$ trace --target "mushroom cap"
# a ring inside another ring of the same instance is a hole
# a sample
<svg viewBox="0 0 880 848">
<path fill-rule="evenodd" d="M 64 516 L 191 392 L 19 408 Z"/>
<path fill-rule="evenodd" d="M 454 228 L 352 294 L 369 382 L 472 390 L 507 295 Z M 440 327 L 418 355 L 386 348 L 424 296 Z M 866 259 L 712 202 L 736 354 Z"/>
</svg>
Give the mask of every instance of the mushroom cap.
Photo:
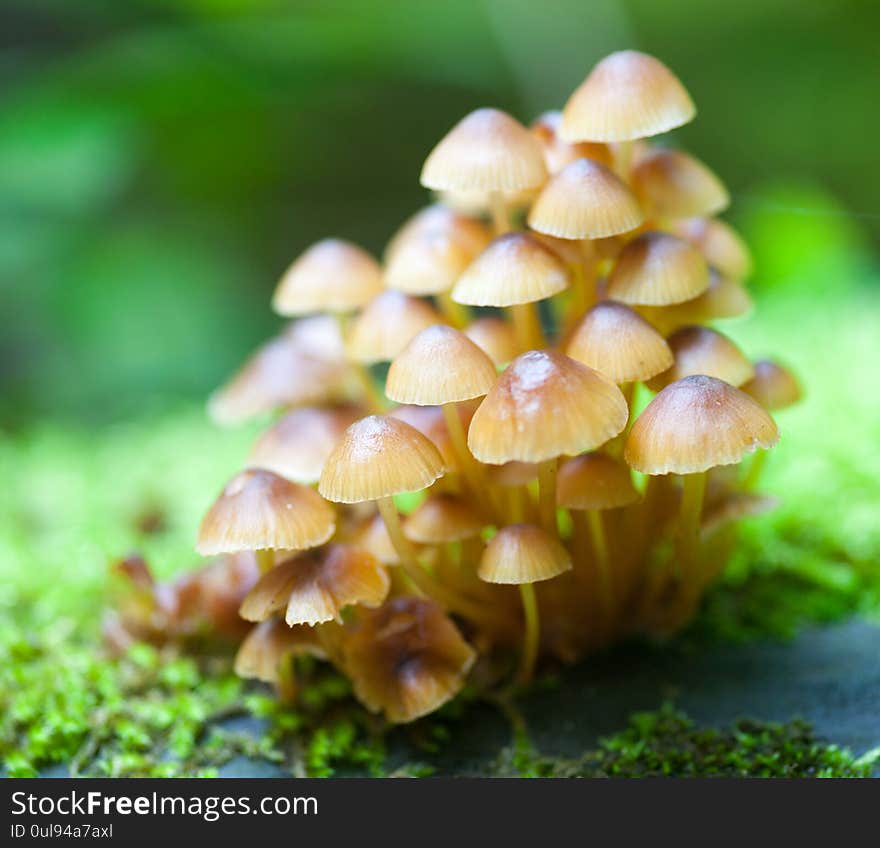
<svg viewBox="0 0 880 848">
<path fill-rule="evenodd" d="M 207 512 L 200 525 L 196 549 L 202 555 L 237 552 L 247 550 L 300 550 L 321 545 L 329 539 L 335 530 L 335 513 L 332 507 L 313 490 L 264 469 L 249 469 L 239 473 L 232 478 Z"/>
<path fill-rule="evenodd" d="M 362 415 L 363 411 L 355 404 L 322 407 L 301 407 L 286 414 L 261 435 L 252 448 L 248 460 L 250 467 L 264 468 L 295 482 L 310 484 L 318 481 L 325 460 L 346 428 Z"/>
<path fill-rule="evenodd" d="M 240 615 L 246 620 L 263 621 L 283 611 L 287 625 L 305 624 L 310 626 L 337 619 L 344 607 L 354 604 L 375 608 L 384 601 L 390 588 L 390 580 L 384 566 L 368 552 L 354 545 L 335 544 L 300 554 L 281 563 L 262 576 L 241 604 Z"/>
<path fill-rule="evenodd" d="M 497 367 L 504 366 L 517 355 L 517 343 L 514 329 L 511 323 L 499 317 L 487 316 L 474 321 L 465 328 L 464 333 L 469 338 L 489 356 Z"/>
<path fill-rule="evenodd" d="M 623 507 L 637 502 L 641 497 L 632 482 L 630 468 L 625 464 L 603 453 L 593 452 L 571 458 L 560 466 L 557 478 L 557 501 L 561 507 L 580 510 L 602 510 Z"/>
<path fill-rule="evenodd" d="M 562 120 L 562 113 L 558 111 L 549 111 L 540 115 L 530 126 L 530 130 L 541 145 L 547 169 L 550 175 L 557 173 L 567 165 L 579 158 L 591 159 L 609 167 L 613 165 L 613 155 L 608 146 L 602 143 L 584 142 L 569 143 L 559 138 L 559 130 Z"/>
<path fill-rule="evenodd" d="M 285 272 L 274 293 L 272 303 L 274 311 L 283 316 L 295 316 L 323 312 L 344 312 L 357 309 L 382 290 L 381 270 L 377 261 L 361 247 L 340 239 L 329 238 L 318 242 L 306 250 Z"/>
<path fill-rule="evenodd" d="M 607 167 L 591 159 L 578 159 L 568 165 L 550 179 L 536 199 L 528 215 L 528 226 L 541 233 L 567 239 L 602 238 L 630 231 L 640 226 L 645 219 L 635 197 L 627 185 Z"/>
<path fill-rule="evenodd" d="M 486 472 L 492 484 L 504 488 L 513 488 L 526 485 L 538 478 L 539 468 L 537 464 L 517 461 L 511 461 L 498 465 L 490 465 L 486 467 Z"/>
<path fill-rule="evenodd" d="M 394 417 L 383 415 L 371 415 L 356 422 L 347 429 L 325 462 L 319 485 L 320 494 L 332 502 L 353 503 L 375 500 L 405 492 L 419 491 L 429 486 L 444 474 L 444 465 L 441 455 L 433 443 L 415 428 Z"/>
<path fill-rule="evenodd" d="M 663 306 L 692 300 L 707 290 L 710 282 L 709 269 L 703 256 L 689 243 L 667 233 L 651 231 L 640 235 L 627 244 L 620 254 L 608 278 L 608 297 L 629 304 Z"/>
<path fill-rule="evenodd" d="M 474 651 L 464 640 L 453 623 L 432 600 L 403 596 L 389 600 L 377 610 L 366 612 L 355 629 L 342 642 L 343 665 L 351 679 L 356 696 L 373 712 L 383 711 L 390 721 L 398 723 L 410 722 L 433 711 L 454 697 L 464 685 L 466 677 L 476 658 Z"/>
<path fill-rule="evenodd" d="M 564 239 L 534 231 L 533 235 L 538 241 L 552 252 L 567 266 L 581 266 L 590 261 L 595 261 L 596 257 L 592 242 L 583 240 L 571 239 Z"/>
<path fill-rule="evenodd" d="M 422 185 L 433 190 L 460 192 L 493 192 L 512 193 L 541 185 L 547 177 L 542 148 L 539 143 L 525 127 L 509 115 L 496 109 L 482 108 L 470 113 L 451 129 L 430 153 L 423 166 L 420 180 Z"/>
<path fill-rule="evenodd" d="M 688 218 L 719 213 L 728 207 L 730 200 L 727 190 L 721 181 L 704 163 L 682 151 L 667 149 L 656 149 L 639 161 L 633 169 L 631 179 L 632 187 L 647 216 L 654 218 Z"/>
<path fill-rule="evenodd" d="M 347 349 L 350 356 L 356 361 L 367 364 L 393 360 L 416 334 L 434 324 L 442 323 L 443 319 L 427 302 L 394 290 L 386 290 L 374 298 L 352 322 L 347 339 Z"/>
<path fill-rule="evenodd" d="M 748 313 L 753 307 L 753 302 L 749 293 L 742 283 L 730 277 L 723 276 L 714 269 L 710 268 L 708 289 L 702 294 L 692 300 L 665 307 L 640 307 L 639 311 L 651 323 L 663 332 L 669 333 L 683 326 L 702 323 L 714 320 L 739 317 Z"/>
<path fill-rule="evenodd" d="M 634 50 L 625 50 L 610 54 L 599 62 L 565 104 L 560 132 L 563 139 L 570 141 L 597 141 L 606 142 L 625 141 L 654 136 L 690 122 L 696 114 L 694 103 L 678 78 L 656 58 Z"/>
<path fill-rule="evenodd" d="M 482 462 L 500 464 L 513 460 L 530 463 L 537 463 L 562 455 L 571 455 L 594 449 L 620 433 L 627 424 L 629 410 L 623 395 L 612 381 L 598 372 L 560 353 L 549 351 L 529 351 L 516 358 L 501 375 L 474 415 L 468 431 L 468 445 L 474 456 Z"/>
<path fill-rule="evenodd" d="M 350 389 L 351 376 L 350 367 L 345 359 L 337 322 L 328 316 L 313 316 L 296 322 L 282 333 L 261 346 L 225 384 L 213 393 L 208 403 L 208 412 L 213 421 L 223 425 L 231 425 L 271 411 L 279 407 L 324 402 L 344 397 Z"/>
<path fill-rule="evenodd" d="M 448 472 L 454 472 L 459 470 L 459 461 L 452 443 L 442 408 L 438 406 L 422 406 L 411 404 L 407 404 L 393 408 L 388 414 L 410 425 L 426 436 L 439 451 L 444 461 L 444 466 Z M 461 405 L 457 407 L 464 429 L 468 427 L 472 411 L 463 410 Z"/>
<path fill-rule="evenodd" d="M 686 326 L 677 330 L 669 337 L 668 342 L 674 357 L 674 362 L 671 367 L 651 380 L 648 385 L 652 390 L 657 391 L 670 383 L 692 375 L 700 374 L 717 378 L 738 388 L 754 376 L 754 369 L 750 361 L 730 339 L 713 329 L 701 326 Z"/>
<path fill-rule="evenodd" d="M 691 243 L 702 252 L 710 266 L 717 268 L 724 275 L 739 280 L 745 279 L 751 274 L 752 260 L 748 247 L 740 236 L 729 224 L 719 219 L 697 217 L 674 221 L 671 226 L 672 232 Z"/>
<path fill-rule="evenodd" d="M 673 363 L 673 355 L 666 341 L 649 323 L 626 305 L 612 301 L 602 301 L 587 311 L 575 328 L 568 342 L 566 353 L 574 359 L 604 374 L 616 383 L 643 381 L 671 367 Z"/>
<path fill-rule="evenodd" d="M 462 245 L 473 254 L 479 253 L 491 241 L 491 232 L 485 223 L 477 218 L 468 216 L 441 204 L 434 204 L 420 210 L 409 218 L 389 240 L 384 253 L 385 263 L 391 262 L 396 252 L 409 242 L 427 236 L 444 236 L 452 242 Z"/>
<path fill-rule="evenodd" d="M 500 529 L 485 548 L 478 567 L 478 575 L 484 582 L 506 584 L 521 584 L 537 582 L 553 578 L 572 568 L 572 562 L 568 552 L 559 540 L 538 526 L 527 524 L 513 524 Z"/>
<path fill-rule="evenodd" d="M 431 495 L 416 508 L 405 521 L 403 527 L 404 535 L 411 541 L 421 544 L 436 545 L 460 541 L 478 536 L 487 522 L 475 504 L 459 495 L 441 493 Z"/>
<path fill-rule="evenodd" d="M 508 306 L 537 301 L 551 296 L 566 289 L 569 283 L 569 273 L 560 259 L 535 238 L 525 232 L 511 232 L 498 237 L 480 254 L 458 279 L 452 293 L 452 299 L 459 303 L 478 306 Z"/>
<path fill-rule="evenodd" d="M 387 397 L 400 403 L 422 405 L 439 405 L 467 400 L 485 395 L 491 388 L 497 377 L 496 367 L 488 355 L 463 333 L 449 326 L 438 324 L 419 332 L 393 361 L 388 372 L 385 391 Z"/>
<path fill-rule="evenodd" d="M 802 397 L 802 390 L 796 378 L 792 372 L 780 364 L 770 360 L 759 360 L 754 365 L 754 376 L 747 382 L 741 386 L 742 390 L 759 402 L 764 408 L 770 410 L 783 409 L 800 401 Z"/>
<path fill-rule="evenodd" d="M 717 466 L 737 463 L 747 454 L 759 448 L 768 449 L 778 442 L 778 430 L 772 418 L 757 402 L 740 390 L 716 378 L 703 375 L 693 375 L 672 383 L 660 392 L 636 420 L 627 438 L 624 455 L 627 462 L 638 471 L 650 475 L 698 473 Z"/>
<path fill-rule="evenodd" d="M 289 626 L 281 618 L 273 618 L 262 622 L 252 629 L 242 643 L 235 657 L 234 671 L 238 676 L 247 679 L 255 679 L 272 684 L 277 683 L 280 678 L 279 670 L 285 657 L 292 655 L 309 655 L 321 659 L 326 659 L 326 653 L 322 647 L 315 630 L 306 626 Z"/>
<path fill-rule="evenodd" d="M 399 564 L 400 560 L 399 555 L 392 542 L 381 514 L 377 513 L 363 522 L 356 530 L 352 542 L 369 553 L 384 565 L 395 566 Z"/>
</svg>

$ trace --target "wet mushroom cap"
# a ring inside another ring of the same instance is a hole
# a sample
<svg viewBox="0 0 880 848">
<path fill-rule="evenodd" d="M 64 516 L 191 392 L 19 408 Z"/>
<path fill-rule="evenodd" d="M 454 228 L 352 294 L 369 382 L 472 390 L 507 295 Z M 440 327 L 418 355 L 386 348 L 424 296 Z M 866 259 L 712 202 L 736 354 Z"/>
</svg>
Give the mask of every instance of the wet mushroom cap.
<svg viewBox="0 0 880 848">
<path fill-rule="evenodd" d="M 603 510 L 623 507 L 637 502 L 640 496 L 632 481 L 630 468 L 625 464 L 604 453 L 592 452 L 571 458 L 560 466 L 557 479 L 557 502 L 563 508 L 583 510 Z"/>
<path fill-rule="evenodd" d="M 694 104 L 681 82 L 666 66 L 654 57 L 631 49 L 610 54 L 600 61 L 571 96 L 565 106 L 560 133 L 564 140 L 611 142 L 634 140 L 661 134 L 691 121 L 697 112 Z"/>
<path fill-rule="evenodd" d="M 666 341 L 649 322 L 625 305 L 614 301 L 602 301 L 587 311 L 575 328 L 568 342 L 566 353 L 574 359 L 604 374 L 616 383 L 643 381 L 671 367 L 673 363 L 673 355 Z"/>
<path fill-rule="evenodd" d="M 260 436 L 254 445 L 248 459 L 248 464 L 253 467 L 264 468 L 295 482 L 310 484 L 318 481 L 325 460 L 346 428 L 364 413 L 356 405 L 339 405 L 326 407 L 301 407 L 286 414 Z"/>
<path fill-rule="evenodd" d="M 247 679 L 256 679 L 269 684 L 277 683 L 280 677 L 280 668 L 285 658 L 289 656 L 307 655 L 324 660 L 326 656 L 314 629 L 306 626 L 297 626 L 291 627 L 279 618 L 273 618 L 262 622 L 252 629 L 241 645 L 236 655 L 234 669 L 238 676 Z"/>
<path fill-rule="evenodd" d="M 621 252 L 609 276 L 607 294 L 610 299 L 633 305 L 662 306 L 693 300 L 707 290 L 710 282 L 709 268 L 701 254 L 687 242 L 664 232 L 650 231 L 640 235 L 627 244 Z"/>
<path fill-rule="evenodd" d="M 489 316 L 477 319 L 465 328 L 465 335 L 469 338 L 488 355 L 497 366 L 502 366 L 513 360 L 518 353 L 515 332 L 512 324 L 501 318 Z"/>
<path fill-rule="evenodd" d="M 668 342 L 674 357 L 674 363 L 670 368 L 649 381 L 648 386 L 655 392 L 667 385 L 690 375 L 701 374 L 717 378 L 738 388 L 754 376 L 754 368 L 743 352 L 728 338 L 716 330 L 701 326 L 687 326 L 679 329 L 669 337 Z"/>
<path fill-rule="evenodd" d="M 443 459 L 434 444 L 415 428 L 394 417 L 381 415 L 371 415 L 351 425 L 345 432 L 325 463 L 319 486 L 320 494 L 329 500 L 342 503 L 353 503 L 375 500 L 405 492 L 419 491 L 429 486 L 445 473 Z"/>
<path fill-rule="evenodd" d="M 381 291 L 382 287 L 381 269 L 377 261 L 361 247 L 340 239 L 330 238 L 318 242 L 305 251 L 287 270 L 276 288 L 272 302 L 273 309 L 280 315 L 293 316 L 324 312 L 345 312 L 357 309 Z"/>
<path fill-rule="evenodd" d="M 497 109 L 483 108 L 472 112 L 452 128 L 430 153 L 421 171 L 421 184 L 429 189 L 458 192 L 491 192 L 512 193 L 542 185 L 547 176 L 543 152 L 539 143 L 526 128 L 509 115 Z"/>
<path fill-rule="evenodd" d="M 778 441 L 778 430 L 772 418 L 757 402 L 740 390 L 716 378 L 695 374 L 671 384 L 661 391 L 635 421 L 626 442 L 624 455 L 627 462 L 638 471 L 651 475 L 700 473 L 712 467 L 737 463 L 746 455 L 760 448 L 769 449 Z"/>
<path fill-rule="evenodd" d="M 382 711 L 390 721 L 397 723 L 410 722 L 434 710 L 454 697 L 464 685 L 467 674 L 476 659 L 474 651 L 464 640 L 453 623 L 432 600 L 403 596 L 388 601 L 378 610 L 365 612 L 354 631 L 347 635 L 342 644 L 343 664 L 352 681 L 356 696 L 373 712 Z"/>
<path fill-rule="evenodd" d="M 431 495 L 410 514 L 403 526 L 403 532 L 411 541 L 421 544 L 435 545 L 461 541 L 479 536 L 486 522 L 479 508 L 473 503 L 458 495 L 442 493 Z"/>
<path fill-rule="evenodd" d="M 634 230 L 644 222 L 644 216 L 635 197 L 627 185 L 606 166 L 589 159 L 578 159 L 553 176 L 537 197 L 528 215 L 528 225 L 532 230 L 564 239 L 603 238 Z"/>
<path fill-rule="evenodd" d="M 474 456 L 482 462 L 499 465 L 512 460 L 530 463 L 541 462 L 562 455 L 572 455 L 596 448 L 622 431 L 628 420 L 628 406 L 618 387 L 604 375 L 562 354 L 550 351 L 530 351 L 520 356 L 508 366 L 476 411 L 468 431 L 468 445 Z"/>
<path fill-rule="evenodd" d="M 658 149 L 644 157 L 634 166 L 631 178 L 633 189 L 647 216 L 654 218 L 687 218 L 717 214 L 727 208 L 730 201 L 729 194 L 720 179 L 704 164 L 690 155 L 678 150 Z"/>
<path fill-rule="evenodd" d="M 477 306 L 493 306 L 500 307 L 533 302 L 549 297 L 566 289 L 569 283 L 569 275 L 565 266 L 557 256 L 528 233 L 512 232 L 498 237 L 480 254 L 458 279 L 452 293 L 453 300 L 459 303 Z"/>
<path fill-rule="evenodd" d="M 283 611 L 287 625 L 305 624 L 311 626 L 339 618 L 342 609 L 348 605 L 359 604 L 369 607 L 377 607 L 386 599 L 390 586 L 390 580 L 384 566 L 369 553 L 353 545 L 335 544 L 300 554 L 281 563 L 263 575 L 241 604 L 240 614 L 245 620 L 262 621 Z"/>
<path fill-rule="evenodd" d="M 444 322 L 439 313 L 425 301 L 394 290 L 386 290 L 373 299 L 352 322 L 347 337 L 347 351 L 355 361 L 366 364 L 393 360 L 415 335 L 430 326 Z"/>
<path fill-rule="evenodd" d="M 392 400 L 406 404 L 437 405 L 468 400 L 485 395 L 491 388 L 497 377 L 497 370 L 490 357 L 463 333 L 446 325 L 433 325 L 415 336 L 391 364 L 386 381 L 386 395 Z"/>
<path fill-rule="evenodd" d="M 801 387 L 792 372 L 778 363 L 768 360 L 760 360 L 754 364 L 754 377 L 743 385 L 742 389 L 756 400 L 766 409 L 771 410 L 782 409 L 797 403 L 802 397 Z"/>
<path fill-rule="evenodd" d="M 537 582 L 553 578 L 572 568 L 572 562 L 567 550 L 556 538 L 538 526 L 527 524 L 513 524 L 500 529 L 486 546 L 478 567 L 478 575 L 484 582 L 504 584 L 521 584 Z"/>
<path fill-rule="evenodd" d="M 197 551 L 203 555 L 251 550 L 300 550 L 321 545 L 329 539 L 335 530 L 335 514 L 333 508 L 313 490 L 264 469 L 250 469 L 241 472 L 231 479 L 202 520 L 198 534 Z"/>
</svg>

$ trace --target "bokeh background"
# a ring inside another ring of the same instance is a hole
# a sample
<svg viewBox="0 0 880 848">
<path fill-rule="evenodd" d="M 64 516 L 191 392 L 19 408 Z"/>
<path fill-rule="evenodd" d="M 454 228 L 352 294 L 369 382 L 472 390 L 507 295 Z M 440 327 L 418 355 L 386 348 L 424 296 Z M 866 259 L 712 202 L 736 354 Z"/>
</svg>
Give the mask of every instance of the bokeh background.
<svg viewBox="0 0 880 848">
<path fill-rule="evenodd" d="M 734 198 L 730 219 L 745 231 L 757 255 L 756 293 L 789 285 L 808 289 L 816 311 L 827 301 L 877 284 L 874 258 L 880 237 L 880 169 L 877 155 L 880 5 L 870 0 L 543 0 L 359 0 L 2 0 L 0 49 L 0 432 L 55 418 L 90 423 L 119 420 L 203 397 L 278 323 L 267 308 L 270 291 L 286 264 L 313 240 L 328 234 L 350 237 L 377 252 L 400 221 L 428 199 L 417 183 L 420 164 L 433 143 L 464 113 L 481 105 L 498 105 L 527 120 L 546 108 L 559 106 L 596 60 L 613 49 L 634 46 L 660 56 L 685 80 L 701 112 L 675 139 L 705 159 L 726 179 Z"/>
</svg>

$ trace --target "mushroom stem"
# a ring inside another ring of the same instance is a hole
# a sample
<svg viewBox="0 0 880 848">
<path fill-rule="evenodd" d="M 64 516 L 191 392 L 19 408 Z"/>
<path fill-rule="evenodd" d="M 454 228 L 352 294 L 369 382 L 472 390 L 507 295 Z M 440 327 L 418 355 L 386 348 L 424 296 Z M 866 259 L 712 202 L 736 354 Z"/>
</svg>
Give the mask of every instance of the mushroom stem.
<svg viewBox="0 0 880 848">
<path fill-rule="evenodd" d="M 682 497 L 680 509 L 680 522 L 678 542 L 679 563 L 683 580 L 693 579 L 697 563 L 696 558 L 700 520 L 706 485 L 706 472 L 685 475 L 682 480 Z"/>
<path fill-rule="evenodd" d="M 632 163 L 634 145 L 632 141 L 621 141 L 616 144 L 613 151 L 614 161 L 614 169 L 621 179 L 628 182 Z"/>
<path fill-rule="evenodd" d="M 456 403 L 448 403 L 441 406 L 453 449 L 459 461 L 462 472 L 472 492 L 477 498 L 486 497 L 494 518 L 500 514 L 500 510 L 492 493 L 486 483 L 481 467 L 471 453 L 467 445 L 467 440 Z"/>
<path fill-rule="evenodd" d="M 270 549 L 262 549 L 254 551 L 254 553 L 258 568 L 261 573 L 265 573 L 269 571 L 274 567 L 275 561 L 274 551 Z"/>
<path fill-rule="evenodd" d="M 491 191 L 489 194 L 489 204 L 492 221 L 496 236 L 499 236 L 511 230 L 511 227 L 508 208 L 500 191 Z"/>
<path fill-rule="evenodd" d="M 742 480 L 742 489 L 746 491 L 754 489 L 757 484 L 763 470 L 767 454 L 766 449 L 756 452 Z"/>
<path fill-rule="evenodd" d="M 461 329 L 466 326 L 469 320 L 468 310 L 463 305 L 458 303 L 453 300 L 449 291 L 445 291 L 440 293 L 436 296 L 437 302 L 443 315 L 452 327 L 457 329 Z"/>
<path fill-rule="evenodd" d="M 385 407 L 385 402 L 376 382 L 373 378 L 367 366 L 361 363 L 354 363 L 355 370 L 359 381 L 364 391 L 367 406 L 370 412 L 375 413 L 381 413 Z"/>
<path fill-rule="evenodd" d="M 556 498 L 556 486 L 558 462 L 557 457 L 539 464 L 538 469 L 539 495 L 539 512 L 541 524 L 549 533 L 558 538 Z"/>
<path fill-rule="evenodd" d="M 518 683 L 527 684 L 532 678 L 537 657 L 540 634 L 540 620 L 537 600 L 533 585 L 529 583 L 519 584 L 519 587 L 524 615 L 524 623 L 525 627 L 523 639 L 522 653 L 518 678 Z"/>
<path fill-rule="evenodd" d="M 541 343 L 535 344 L 536 338 L 535 328 L 537 323 L 533 308 L 533 304 L 529 303 L 510 305 L 510 311 L 517 345 L 520 353 L 542 347 Z"/>
<path fill-rule="evenodd" d="M 509 629 L 509 623 L 493 609 L 480 602 L 466 598 L 451 590 L 436 580 L 419 565 L 415 552 L 403 533 L 398 513 L 392 497 L 379 498 L 376 503 L 387 529 L 389 537 L 400 558 L 402 567 L 419 594 L 433 597 L 436 601 L 449 610 L 476 623 L 492 626 L 496 629 Z"/>
<path fill-rule="evenodd" d="M 599 594 L 604 618 L 607 622 L 613 613 L 614 599 L 610 568 L 610 558 L 607 538 L 601 513 L 597 510 L 588 510 L 586 515 L 599 581 Z"/>
</svg>

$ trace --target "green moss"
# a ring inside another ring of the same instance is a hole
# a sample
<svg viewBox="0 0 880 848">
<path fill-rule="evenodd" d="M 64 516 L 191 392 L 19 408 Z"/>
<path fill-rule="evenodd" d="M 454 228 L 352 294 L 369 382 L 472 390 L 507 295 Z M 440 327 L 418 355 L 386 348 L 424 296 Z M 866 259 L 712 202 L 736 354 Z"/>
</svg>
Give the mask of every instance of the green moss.
<svg viewBox="0 0 880 848">
<path fill-rule="evenodd" d="M 818 741 L 807 723 L 797 720 L 782 724 L 742 720 L 727 728 L 699 728 L 686 716 L 668 704 L 656 711 L 633 714 L 625 730 L 600 740 L 597 748 L 573 759 L 543 757 L 535 751 L 524 732 L 517 733 L 513 745 L 504 751 L 496 765 L 495 773 L 502 776 L 535 777 L 816 777 L 869 777 L 874 763 L 880 760 L 880 748 L 857 759 L 849 751 Z"/>
</svg>

